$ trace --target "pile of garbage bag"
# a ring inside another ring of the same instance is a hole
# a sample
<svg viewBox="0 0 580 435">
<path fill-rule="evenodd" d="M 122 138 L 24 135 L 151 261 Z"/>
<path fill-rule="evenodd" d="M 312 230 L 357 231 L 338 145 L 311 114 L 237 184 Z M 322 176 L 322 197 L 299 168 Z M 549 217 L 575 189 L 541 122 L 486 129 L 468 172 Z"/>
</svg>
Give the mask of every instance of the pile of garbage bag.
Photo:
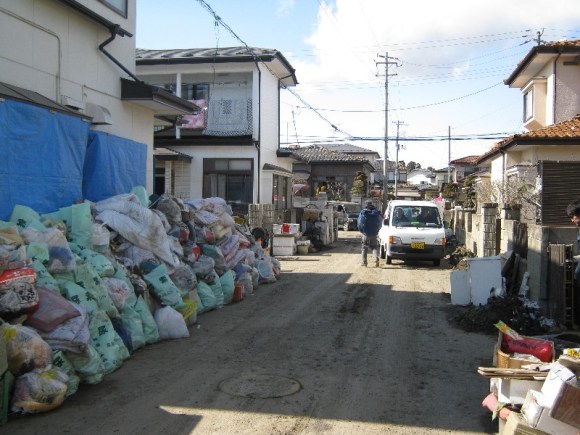
<svg viewBox="0 0 580 435">
<path fill-rule="evenodd" d="M 117 369 L 139 348 L 163 340 L 189 337 L 189 326 L 195 323 L 198 315 L 243 299 L 261 284 L 274 282 L 280 278 L 280 263 L 267 253 L 248 228 L 235 222 L 231 209 L 222 198 L 182 200 L 164 194 L 151 202 L 140 186 L 131 193 L 118 195 L 96 203 L 85 201 L 42 216 L 26 206 L 16 205 L 9 220 L 0 222 L 0 345 L 5 345 L 11 381 L 10 410 L 21 415 L 48 411 L 57 407 L 83 383 L 95 384 Z"/>
</svg>

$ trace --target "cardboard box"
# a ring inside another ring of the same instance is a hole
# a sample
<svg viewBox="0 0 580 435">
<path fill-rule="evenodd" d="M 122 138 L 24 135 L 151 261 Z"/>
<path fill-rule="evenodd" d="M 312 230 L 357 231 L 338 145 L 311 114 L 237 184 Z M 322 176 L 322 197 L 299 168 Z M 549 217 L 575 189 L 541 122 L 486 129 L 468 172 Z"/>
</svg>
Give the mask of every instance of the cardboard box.
<svg viewBox="0 0 580 435">
<path fill-rule="evenodd" d="M 537 429 L 532 428 L 525 420 L 521 413 L 515 412 L 511 412 L 507 420 L 504 425 L 503 429 L 500 433 L 500 435 L 543 435 L 547 433 Z"/>
<path fill-rule="evenodd" d="M 272 255 L 275 256 L 290 256 L 295 254 L 296 252 L 296 247 L 288 246 L 273 246 L 272 249 Z"/>
<path fill-rule="evenodd" d="M 296 252 L 296 240 L 294 235 L 283 234 L 285 235 L 274 235 L 272 245 L 272 255 L 277 256 L 285 256 L 294 255 Z"/>
<path fill-rule="evenodd" d="M 575 373 L 558 361 L 553 364 L 544 381 L 541 390 L 544 400 L 545 406 L 552 408 L 561 391 L 565 384 L 571 384 L 576 385 L 577 381 Z"/>
<path fill-rule="evenodd" d="M 541 392 L 529 390 L 523 405 L 522 404 L 521 412 L 529 426 L 551 434 L 560 435 L 577 435 L 578 429 L 554 418 L 549 415 L 550 409 L 545 404 L 545 400 Z"/>
<path fill-rule="evenodd" d="M 543 380 L 532 380 L 510 379 L 499 378 L 497 383 L 498 387 L 497 393 L 498 401 L 504 403 L 510 403 L 516 405 L 521 405 L 524 403 L 528 390 L 533 390 L 540 391 L 544 382 Z"/>
<path fill-rule="evenodd" d="M 557 361 L 575 374 L 575 382 L 566 382 L 562 384 L 550 411 L 550 416 L 558 420 L 580 429 L 580 387 L 578 383 L 578 378 L 580 378 L 580 360 L 569 359 L 562 357 Z"/>
</svg>

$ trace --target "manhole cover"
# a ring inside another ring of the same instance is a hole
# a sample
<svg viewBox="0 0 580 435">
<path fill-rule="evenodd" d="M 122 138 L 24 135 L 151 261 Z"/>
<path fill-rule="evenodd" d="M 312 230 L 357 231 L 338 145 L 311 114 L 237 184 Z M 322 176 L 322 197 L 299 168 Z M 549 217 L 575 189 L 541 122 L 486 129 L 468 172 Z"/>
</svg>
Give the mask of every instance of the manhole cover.
<svg viewBox="0 0 580 435">
<path fill-rule="evenodd" d="M 253 398 L 276 398 L 291 395 L 299 391 L 302 386 L 297 380 L 287 377 L 277 375 L 257 374 L 246 374 L 227 379 L 223 381 L 219 384 L 219 390 L 230 395 Z"/>
</svg>

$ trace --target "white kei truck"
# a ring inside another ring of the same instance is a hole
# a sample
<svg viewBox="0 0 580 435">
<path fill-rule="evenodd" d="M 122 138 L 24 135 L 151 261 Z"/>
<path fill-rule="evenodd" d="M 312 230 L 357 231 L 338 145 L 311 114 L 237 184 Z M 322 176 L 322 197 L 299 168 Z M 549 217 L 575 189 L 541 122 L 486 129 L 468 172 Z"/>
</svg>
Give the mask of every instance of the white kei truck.
<svg viewBox="0 0 580 435">
<path fill-rule="evenodd" d="M 434 266 L 438 267 L 442 258 L 446 255 L 445 247 L 446 241 L 446 236 L 444 224 L 440 209 L 435 203 L 429 201 L 391 200 L 388 205 L 383 217 L 383 223 L 378 235 L 380 254 L 381 258 L 386 258 L 386 263 L 391 265 L 393 259 L 405 261 L 409 260 L 432 261 Z"/>
</svg>

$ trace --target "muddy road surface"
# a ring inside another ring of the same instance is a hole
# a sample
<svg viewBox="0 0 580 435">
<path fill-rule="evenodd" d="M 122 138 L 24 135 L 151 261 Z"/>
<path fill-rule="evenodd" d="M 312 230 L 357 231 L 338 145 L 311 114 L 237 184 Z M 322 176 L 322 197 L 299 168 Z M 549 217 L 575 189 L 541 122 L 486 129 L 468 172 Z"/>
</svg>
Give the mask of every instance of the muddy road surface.
<svg viewBox="0 0 580 435">
<path fill-rule="evenodd" d="M 494 336 L 461 331 L 447 322 L 450 299 L 449 270 L 443 261 L 438 269 L 427 263 L 404 264 L 395 260 L 392 265 L 361 267 L 358 233 L 340 231 L 338 240 L 330 249 L 302 256 L 281 257 L 282 276 L 276 283 L 262 285 L 242 301 L 199 316 L 187 339 L 160 342 L 140 349 L 115 372 L 96 385 L 84 385 L 59 408 L 47 413 L 16 418 L 0 429 L 0 433 L 21 434 L 290 434 L 487 434 L 497 430 L 488 411 L 482 408 L 481 401 L 489 391 L 489 382 L 477 373 L 477 367 L 491 365 Z"/>
</svg>

